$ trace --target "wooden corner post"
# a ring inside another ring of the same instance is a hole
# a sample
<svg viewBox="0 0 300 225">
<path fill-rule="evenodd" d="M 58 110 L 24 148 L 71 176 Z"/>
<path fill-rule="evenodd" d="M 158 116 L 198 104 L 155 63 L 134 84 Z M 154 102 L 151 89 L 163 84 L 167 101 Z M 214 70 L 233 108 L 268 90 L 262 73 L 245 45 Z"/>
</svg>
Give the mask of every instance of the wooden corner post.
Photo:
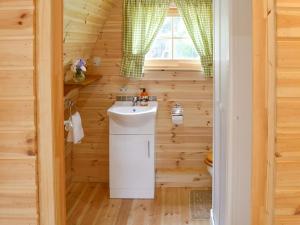
<svg viewBox="0 0 300 225">
<path fill-rule="evenodd" d="M 36 0 L 36 61 L 37 75 L 36 82 L 37 104 L 37 121 L 38 155 L 39 203 L 40 225 L 65 225 L 66 219 L 65 194 L 64 145 L 64 134 L 63 123 L 64 119 L 63 86 L 63 0 L 54 0 L 48 1 L 40 0 Z"/>
</svg>

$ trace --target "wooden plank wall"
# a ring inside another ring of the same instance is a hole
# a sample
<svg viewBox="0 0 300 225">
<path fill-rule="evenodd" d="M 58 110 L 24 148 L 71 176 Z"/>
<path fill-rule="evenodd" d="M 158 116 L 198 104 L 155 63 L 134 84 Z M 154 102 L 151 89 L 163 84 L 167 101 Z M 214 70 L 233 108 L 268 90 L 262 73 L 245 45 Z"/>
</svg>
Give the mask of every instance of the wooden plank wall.
<svg viewBox="0 0 300 225">
<path fill-rule="evenodd" d="M 96 42 L 101 34 L 101 31 L 106 20 L 113 5 L 113 0 L 64 0 L 64 59 L 65 73 L 69 70 L 71 61 L 76 58 L 82 58 L 89 59 L 95 46 Z M 66 159 L 66 186 L 68 187 L 72 180 L 72 153 L 73 145 L 70 143 L 65 143 Z M 68 119 L 70 113 L 66 113 L 65 119 Z M 75 101 L 77 100 L 73 99 Z"/>
<path fill-rule="evenodd" d="M 1 0 L 0 5 L 0 53 L 1 57 L 0 66 L 0 169 L 0 224 L 21 225 L 38 224 L 38 216 L 37 209 L 38 205 L 37 182 L 37 163 L 36 132 L 35 117 L 36 113 L 34 83 L 35 83 L 34 47 L 35 41 L 35 32 L 34 22 L 35 6 L 33 0 Z"/>
<path fill-rule="evenodd" d="M 96 41 L 98 40 L 101 34 L 101 31 L 106 20 L 113 5 L 114 0 L 64 0 L 64 63 L 66 67 L 72 60 L 79 57 L 89 59 L 95 46 Z"/>
<path fill-rule="evenodd" d="M 300 38 L 300 2 L 293 0 L 277 0 L 277 128 L 276 132 L 277 137 L 276 168 L 275 203 L 275 225 L 296 225 L 300 224 L 300 115 Z"/>
<path fill-rule="evenodd" d="M 68 190 L 70 186 L 71 188 L 72 178 L 72 160 L 73 148 L 74 144 L 67 141 L 68 132 L 65 132 L 65 136 L 64 134 L 65 140 L 65 162 L 66 182 L 66 189 Z M 79 89 L 77 88 L 75 89 L 73 89 L 66 94 L 65 99 L 66 100 L 70 100 L 74 102 L 76 106 L 79 93 Z M 68 120 L 70 116 L 70 111 L 69 107 L 65 104 L 64 115 L 65 120 Z M 74 112 L 74 110 L 72 107 L 72 112 Z"/>
<path fill-rule="evenodd" d="M 104 26 L 103 31 L 94 51 L 94 56 L 100 56 L 103 64 L 98 68 L 94 67 L 91 73 L 99 73 L 104 76 L 99 82 L 81 90 L 78 102 L 83 119 L 86 136 L 82 144 L 74 146 L 73 159 L 73 181 L 95 181 L 108 182 L 108 119 L 106 111 L 113 103 L 117 95 L 137 95 L 140 87 L 145 87 L 151 95 L 159 96 L 159 109 L 157 123 L 157 140 L 156 153 L 157 184 L 171 186 L 190 186 L 211 187 L 211 180 L 203 162 L 212 143 L 212 112 L 213 84 L 212 79 L 205 80 L 199 73 L 186 71 L 146 72 L 145 79 L 138 81 L 125 79 L 120 76 L 122 26 L 122 0 L 117 0 L 108 20 Z M 182 104 L 185 110 L 185 120 L 183 126 L 176 127 L 172 125 L 170 118 L 170 109 L 175 102 Z M 122 92 L 120 87 L 126 87 L 128 91 Z"/>
<path fill-rule="evenodd" d="M 66 182 L 66 191 L 71 186 L 72 180 L 72 159 L 73 147 L 73 143 L 70 143 L 65 141 L 65 170 L 66 176 L 65 174 Z"/>
</svg>

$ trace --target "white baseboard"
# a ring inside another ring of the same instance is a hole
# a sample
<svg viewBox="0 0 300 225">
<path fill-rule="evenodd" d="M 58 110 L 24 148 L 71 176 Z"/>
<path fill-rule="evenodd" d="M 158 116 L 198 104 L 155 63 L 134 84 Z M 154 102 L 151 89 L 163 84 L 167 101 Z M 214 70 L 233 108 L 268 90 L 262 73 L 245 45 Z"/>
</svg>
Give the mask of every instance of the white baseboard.
<svg viewBox="0 0 300 225">
<path fill-rule="evenodd" d="M 215 225 L 214 221 L 213 210 L 214 209 L 211 209 L 210 214 L 210 225 Z"/>
</svg>

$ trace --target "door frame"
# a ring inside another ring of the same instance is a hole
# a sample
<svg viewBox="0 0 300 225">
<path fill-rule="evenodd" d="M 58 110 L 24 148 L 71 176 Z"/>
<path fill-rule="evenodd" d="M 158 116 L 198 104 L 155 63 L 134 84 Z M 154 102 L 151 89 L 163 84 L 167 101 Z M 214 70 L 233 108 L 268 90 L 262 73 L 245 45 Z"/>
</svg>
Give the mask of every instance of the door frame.
<svg viewBox="0 0 300 225">
<path fill-rule="evenodd" d="M 213 212 L 212 218 L 215 225 L 234 225 L 238 224 L 249 225 L 272 225 L 274 210 L 274 171 L 276 106 L 275 102 L 276 90 L 275 50 L 276 46 L 275 42 L 276 28 L 275 30 L 276 16 L 274 0 L 215 0 L 215 22 L 223 31 L 215 30 L 215 72 L 215 89 L 214 114 L 220 126 L 214 130 L 214 158 L 215 166 L 214 187 Z M 226 87 L 231 91 L 225 92 Z"/>
<path fill-rule="evenodd" d="M 63 0 L 35 0 L 36 10 L 36 27 L 35 31 L 36 39 L 36 52 L 35 56 L 36 62 L 36 89 L 37 123 L 38 157 L 38 175 L 39 209 L 39 224 L 44 225 L 66 225 L 65 176 L 65 164 L 64 141 L 64 98 L 63 87 L 64 89 L 63 68 Z"/>
<path fill-rule="evenodd" d="M 234 225 L 239 224 L 248 225 L 251 221 L 251 176 L 256 176 L 252 173 L 252 97 L 252 68 L 252 46 L 252 10 L 252 0 L 215 0 L 216 21 L 222 25 L 222 32 L 216 32 L 215 45 L 216 66 L 215 84 L 222 89 L 215 88 L 215 98 L 218 100 L 214 106 L 215 114 L 218 107 L 226 114 L 221 118 L 225 119 L 224 127 L 214 131 L 214 136 L 219 135 L 221 131 L 229 131 L 227 136 L 217 138 L 214 148 L 217 153 L 215 157 L 215 168 L 214 185 L 218 185 L 219 189 L 214 189 L 214 212 L 213 216 L 215 225 Z M 35 0 L 36 6 L 36 68 L 37 120 L 39 199 L 39 219 L 41 225 L 66 225 L 65 173 L 64 132 L 63 123 L 64 119 L 63 68 L 63 0 L 53 0 L 49 1 Z M 250 145 L 243 150 L 244 154 L 240 154 L 241 142 L 237 142 L 241 137 Z M 231 90 L 225 94 L 225 102 L 220 101 L 221 92 L 226 87 Z M 238 103 L 244 103 L 245 98 L 249 105 L 245 108 L 240 108 Z M 243 208 L 238 202 L 249 202 Z M 225 146 L 226 151 L 222 151 L 217 146 Z M 216 79 L 219 75 L 224 80 Z M 236 94 L 243 94 L 236 99 Z M 245 125 L 246 129 L 240 132 Z M 269 172 L 272 176 L 272 167 Z M 238 63 L 244 63 L 242 67 Z M 228 105 L 224 109 L 224 103 Z M 273 183 L 269 183 L 271 189 Z M 271 126 L 273 121 L 269 120 Z M 271 154 L 274 149 L 270 149 Z M 272 196 L 272 191 L 268 194 Z M 239 76 L 242 72 L 243 76 Z"/>
<path fill-rule="evenodd" d="M 213 205 L 212 222 L 216 225 L 267 225 L 272 225 L 274 217 L 274 185 L 276 181 L 274 157 L 276 150 L 276 100 L 276 15 L 275 0 L 215 0 L 215 21 L 223 31 L 215 30 L 215 87 L 214 118 L 217 123 L 214 130 L 215 167 L 214 186 L 218 186 L 213 191 Z M 226 93 L 225 88 L 231 90 Z"/>
<path fill-rule="evenodd" d="M 214 92 L 214 167 L 213 190 L 213 199 L 212 222 L 215 225 L 250 225 L 252 220 L 251 216 L 252 210 L 251 194 L 252 184 L 252 116 L 253 108 L 252 106 L 253 84 L 252 80 L 253 76 L 252 44 L 253 40 L 252 35 L 252 0 L 214 0 L 214 12 L 215 30 L 215 72 L 214 81 L 215 85 Z"/>
<path fill-rule="evenodd" d="M 252 113 L 253 109 L 252 104 L 253 85 L 252 80 L 253 75 L 252 71 L 253 67 L 252 54 L 252 9 L 252 0 L 215 0 L 215 34 L 215 74 L 214 78 L 215 82 L 214 99 L 214 119 L 215 123 L 214 130 L 214 165 L 213 212 L 213 218 L 215 225 L 236 225 L 240 224 L 247 225 L 251 225 L 251 191 L 252 169 Z"/>
</svg>

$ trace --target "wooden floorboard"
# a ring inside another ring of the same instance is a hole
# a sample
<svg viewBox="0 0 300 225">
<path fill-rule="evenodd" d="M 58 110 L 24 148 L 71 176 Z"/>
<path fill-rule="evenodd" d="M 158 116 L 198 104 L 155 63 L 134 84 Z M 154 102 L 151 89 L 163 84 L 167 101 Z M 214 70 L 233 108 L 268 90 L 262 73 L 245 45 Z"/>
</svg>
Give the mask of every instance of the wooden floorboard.
<svg viewBox="0 0 300 225">
<path fill-rule="evenodd" d="M 67 225 L 209 225 L 209 220 L 197 221 L 190 220 L 189 201 L 189 194 L 192 188 L 157 188 L 156 193 L 156 198 L 153 200 L 132 200 L 110 199 L 108 193 L 109 193 L 107 185 L 98 183 L 72 183 L 67 193 Z"/>
</svg>

